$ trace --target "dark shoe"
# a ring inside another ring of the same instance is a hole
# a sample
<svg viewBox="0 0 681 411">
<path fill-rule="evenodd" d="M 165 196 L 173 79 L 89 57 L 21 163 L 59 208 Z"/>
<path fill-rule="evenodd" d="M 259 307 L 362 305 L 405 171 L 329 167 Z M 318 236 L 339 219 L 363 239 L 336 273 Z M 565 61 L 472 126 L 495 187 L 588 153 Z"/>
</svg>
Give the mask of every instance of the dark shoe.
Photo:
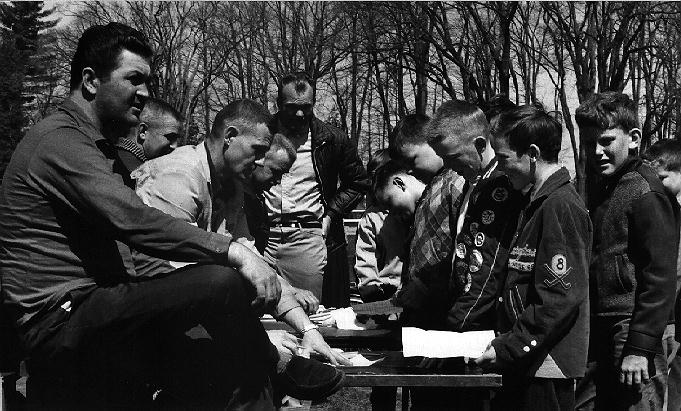
<svg viewBox="0 0 681 411">
<path fill-rule="evenodd" d="M 316 360 L 306 358 L 299 356 L 293 356 L 291 360 L 287 363 L 285 370 L 274 377 L 273 382 L 275 390 L 289 396 L 302 400 L 310 400 L 314 401 L 323 399 L 333 394 L 341 388 L 344 378 L 344 373 L 332 366 L 324 364 Z"/>
</svg>

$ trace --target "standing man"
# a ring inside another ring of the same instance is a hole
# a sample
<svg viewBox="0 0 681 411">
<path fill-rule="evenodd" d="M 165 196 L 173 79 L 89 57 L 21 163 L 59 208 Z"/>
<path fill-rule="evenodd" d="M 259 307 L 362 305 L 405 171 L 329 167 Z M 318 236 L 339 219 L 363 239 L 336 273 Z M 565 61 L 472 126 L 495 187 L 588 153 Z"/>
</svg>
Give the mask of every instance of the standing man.
<svg viewBox="0 0 681 411">
<path fill-rule="evenodd" d="M 310 79 L 303 73 L 286 74 L 279 84 L 277 102 L 279 112 L 275 115 L 274 128 L 292 141 L 296 148 L 297 157 L 289 172 L 283 176 L 280 183 L 270 188 L 264 195 L 269 230 L 265 256 L 295 288 L 310 291 L 327 306 L 347 306 L 349 301 L 348 270 L 342 216 L 349 212 L 367 190 L 369 183 L 364 167 L 359 158 L 356 147 L 343 132 L 321 121 L 314 116 L 315 88 Z"/>
<path fill-rule="evenodd" d="M 275 272 L 245 247 L 231 240 L 230 236 L 207 232 L 143 204 L 113 171 L 116 140 L 139 122 L 139 116 L 148 94 L 152 50 L 142 33 L 119 23 L 89 27 L 81 37 L 71 64 L 70 95 L 57 112 L 31 128 L 14 152 L 0 188 L 0 266 L 3 302 L 30 357 L 31 384 L 42 380 L 46 406 L 69 408 L 149 407 L 140 401 L 151 398 L 149 382 L 166 387 L 167 366 L 173 368 L 182 357 L 164 351 L 183 335 L 183 331 L 201 322 L 219 347 L 215 359 L 225 370 L 238 369 L 241 373 L 228 375 L 212 390 L 221 398 L 220 405 L 238 406 L 262 399 L 268 375 L 279 360 L 255 312 L 275 306 L 279 299 L 280 286 Z M 128 245 L 160 258 L 204 263 L 169 272 L 158 278 L 136 281 Z M 272 401 L 263 400 L 257 409 L 273 409 Z"/>
<path fill-rule="evenodd" d="M 145 103 L 141 113 L 139 124 L 131 128 L 126 136 L 117 140 L 116 147 L 120 164 L 115 165 L 116 169 L 123 176 L 124 180 L 129 187 L 134 188 L 133 181 L 129 178 L 130 173 L 146 161 L 169 153 L 177 147 L 177 143 L 182 133 L 182 127 L 183 119 L 179 112 L 169 104 L 156 98 L 149 98 Z"/>
</svg>

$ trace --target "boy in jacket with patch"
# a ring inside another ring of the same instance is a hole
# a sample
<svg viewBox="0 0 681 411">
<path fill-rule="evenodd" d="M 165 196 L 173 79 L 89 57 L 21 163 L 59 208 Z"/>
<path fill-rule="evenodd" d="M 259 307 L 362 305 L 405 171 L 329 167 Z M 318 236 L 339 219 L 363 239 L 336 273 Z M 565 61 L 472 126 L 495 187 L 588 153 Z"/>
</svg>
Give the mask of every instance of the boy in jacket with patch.
<svg viewBox="0 0 681 411">
<path fill-rule="evenodd" d="M 582 143 L 586 146 L 588 178 L 599 181 L 591 185 L 588 204 L 594 227 L 594 243 L 590 272 L 591 308 L 592 314 L 588 373 L 578 388 L 578 409 L 637 410 L 662 409 L 666 383 L 666 352 L 662 338 L 671 316 L 676 286 L 676 250 L 678 239 L 673 208 L 672 204 L 655 172 L 630 152 L 637 149 L 641 134 L 638 128 L 637 105 L 627 95 L 615 92 L 596 94 L 577 109 L 576 116 Z"/>
<path fill-rule="evenodd" d="M 508 176 L 513 187 L 528 193 L 529 203 L 522 212 L 509 255 L 507 274 L 499 299 L 498 330 L 501 334 L 493 340 L 483 355 L 475 360 L 481 367 L 498 369 L 504 374 L 504 387 L 495 399 L 494 408 L 514 410 L 572 410 L 574 406 L 574 380 L 584 374 L 586 361 L 588 326 L 588 263 L 591 246 L 592 230 L 586 207 L 571 183 L 568 171 L 558 163 L 562 135 L 560 124 L 546 113 L 534 106 L 524 106 L 502 114 L 498 124 L 499 134 L 495 136 L 495 149 L 501 168 Z"/>
</svg>

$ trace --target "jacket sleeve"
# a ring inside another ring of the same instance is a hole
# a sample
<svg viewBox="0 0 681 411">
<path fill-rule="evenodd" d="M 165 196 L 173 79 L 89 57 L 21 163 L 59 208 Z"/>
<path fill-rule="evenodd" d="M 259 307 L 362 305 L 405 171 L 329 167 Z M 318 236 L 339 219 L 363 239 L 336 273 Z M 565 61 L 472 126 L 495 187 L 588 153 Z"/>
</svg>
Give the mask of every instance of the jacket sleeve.
<svg viewBox="0 0 681 411">
<path fill-rule="evenodd" d="M 630 238 L 630 257 L 635 268 L 636 287 L 635 304 L 631 319 L 628 337 L 624 350 L 628 353 L 650 353 L 655 352 L 670 316 L 674 304 L 676 285 L 676 266 L 677 250 L 679 238 L 675 214 L 668 196 L 658 192 L 649 192 L 634 202 L 629 216 Z"/>
<path fill-rule="evenodd" d="M 341 141 L 339 151 L 341 156 L 339 170 L 339 176 L 340 184 L 333 198 L 329 200 L 327 214 L 333 218 L 344 215 L 351 210 L 353 206 L 357 204 L 368 190 L 370 185 L 369 179 L 364 166 L 359 157 L 356 147 L 344 133 L 341 137 L 335 139 Z"/>
<path fill-rule="evenodd" d="M 375 286 L 380 285 L 378 263 L 376 254 L 377 248 L 377 238 L 376 227 L 372 222 L 368 213 L 365 213 L 358 223 L 357 232 L 355 259 L 355 272 L 359 281 L 360 293 L 362 288 L 370 286 Z"/>
<path fill-rule="evenodd" d="M 511 330 L 493 340 L 492 345 L 495 349 L 499 364 L 503 367 L 513 367 L 514 363 L 528 359 L 536 352 L 546 352 L 568 332 L 579 314 L 579 308 L 583 301 L 588 298 L 588 271 L 592 232 L 590 220 L 584 210 L 559 200 L 545 204 L 541 223 L 533 225 L 541 227 L 542 232 L 538 238 L 533 277 L 526 295 L 533 300 L 528 304 L 523 301 L 524 308 Z"/>
<path fill-rule="evenodd" d="M 110 162 L 92 139 L 76 128 L 62 128 L 45 136 L 40 150 L 30 166 L 32 177 L 37 185 L 49 195 L 78 214 L 85 220 L 101 229 L 102 235 L 108 235 L 142 252 L 160 258 L 191 262 L 196 261 L 211 261 L 221 263 L 225 261 L 231 238 L 207 232 L 170 216 L 143 203 L 133 190 L 125 186 L 121 178 L 112 172 Z"/>
</svg>

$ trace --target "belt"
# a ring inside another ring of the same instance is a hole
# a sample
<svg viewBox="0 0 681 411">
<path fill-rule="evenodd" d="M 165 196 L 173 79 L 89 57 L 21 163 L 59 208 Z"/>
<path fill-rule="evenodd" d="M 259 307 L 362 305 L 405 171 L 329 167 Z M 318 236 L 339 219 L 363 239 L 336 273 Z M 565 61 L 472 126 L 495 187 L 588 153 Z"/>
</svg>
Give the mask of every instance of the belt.
<svg viewBox="0 0 681 411">
<path fill-rule="evenodd" d="M 271 223 L 270 228 L 282 227 L 303 229 L 304 228 L 321 228 L 323 224 L 319 221 L 314 221 L 296 222 L 289 221 L 285 222 Z"/>
</svg>

